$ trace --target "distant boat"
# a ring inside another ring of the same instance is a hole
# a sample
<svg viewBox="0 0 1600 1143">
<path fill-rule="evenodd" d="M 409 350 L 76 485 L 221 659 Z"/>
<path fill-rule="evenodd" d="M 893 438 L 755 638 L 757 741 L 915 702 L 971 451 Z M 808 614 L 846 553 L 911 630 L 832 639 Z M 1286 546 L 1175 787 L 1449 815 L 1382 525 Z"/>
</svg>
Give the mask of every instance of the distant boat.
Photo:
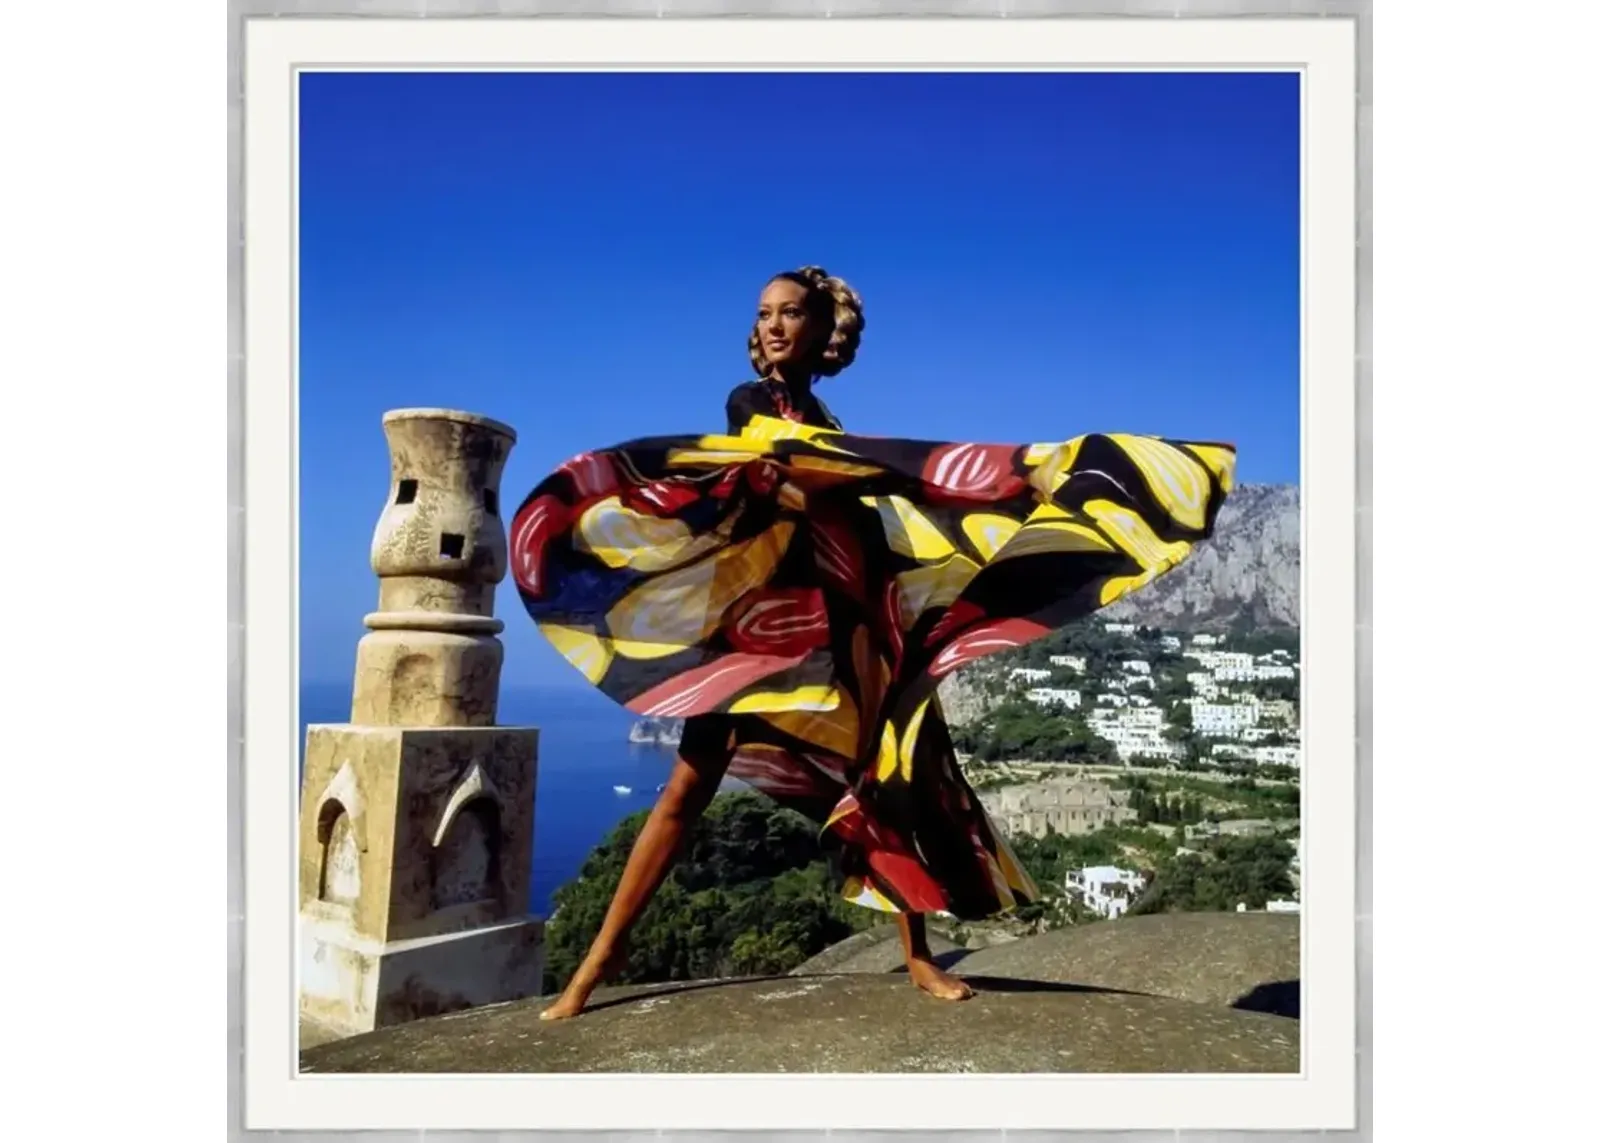
<svg viewBox="0 0 1600 1143">
<path fill-rule="evenodd" d="M 614 785 L 613 790 L 620 795 L 626 795 L 631 794 L 632 790 L 631 787 L 623 785 Z"/>
</svg>

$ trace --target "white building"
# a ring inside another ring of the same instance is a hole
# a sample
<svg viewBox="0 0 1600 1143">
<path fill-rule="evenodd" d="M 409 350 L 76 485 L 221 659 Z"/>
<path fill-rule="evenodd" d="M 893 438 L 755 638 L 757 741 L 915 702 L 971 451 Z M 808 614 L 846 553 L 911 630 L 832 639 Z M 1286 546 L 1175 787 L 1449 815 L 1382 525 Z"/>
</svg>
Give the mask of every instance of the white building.
<svg viewBox="0 0 1600 1143">
<path fill-rule="evenodd" d="M 1301 760 L 1301 748 L 1297 745 L 1273 746 L 1254 747 L 1249 754 L 1257 764 L 1291 767 L 1298 770 Z"/>
<path fill-rule="evenodd" d="M 1086 657 L 1062 654 L 1049 656 L 1049 661 L 1053 666 L 1066 667 L 1080 673 L 1085 671 L 1087 667 Z"/>
<path fill-rule="evenodd" d="M 1162 636 L 1160 641 L 1164 650 L 1175 652 L 1181 649 L 1181 641 L 1179 637 L 1167 635 L 1168 636 Z"/>
<path fill-rule="evenodd" d="M 1095 709 L 1088 714 L 1088 722 L 1091 732 L 1111 743 L 1124 763 L 1140 758 L 1170 760 L 1178 756 L 1177 748 L 1164 737 L 1166 722 L 1163 711 L 1156 707 L 1135 708 Z"/>
<path fill-rule="evenodd" d="M 1259 706 L 1247 703 L 1227 704 L 1206 703 L 1191 700 L 1192 723 L 1195 731 L 1201 735 L 1217 737 L 1230 737 L 1258 723 L 1260 713 Z"/>
<path fill-rule="evenodd" d="M 1137 708 L 1120 710 L 1116 716 L 1116 720 L 1123 725 L 1135 727 L 1153 728 L 1159 730 L 1166 724 L 1163 712 L 1159 709 L 1151 707 Z"/>
<path fill-rule="evenodd" d="M 1136 631 L 1136 625 L 1131 623 L 1107 623 L 1104 628 L 1107 633 L 1130 635 Z"/>
<path fill-rule="evenodd" d="M 1148 676 L 1151 672 L 1151 667 L 1148 661 L 1140 660 L 1128 660 L 1122 663 L 1124 674 Z"/>
<path fill-rule="evenodd" d="M 1124 707 L 1128 705 L 1130 700 L 1125 696 L 1121 694 L 1111 693 L 1102 693 L 1097 696 L 1097 703 L 1117 707 Z"/>
<path fill-rule="evenodd" d="M 1221 641 L 1218 637 L 1207 634 L 1195 634 L 1191 640 L 1191 646 L 1202 647 L 1211 647 L 1216 645 Z"/>
<path fill-rule="evenodd" d="M 1008 673 L 1008 678 L 1013 681 L 1040 682 L 1048 680 L 1051 676 L 1051 672 L 1047 669 L 1031 668 L 1014 668 Z"/>
<path fill-rule="evenodd" d="M 1052 687 L 1042 687 L 1029 690 L 1025 695 L 1028 700 L 1040 706 L 1060 705 L 1072 710 L 1081 706 L 1082 696 L 1078 690 Z"/>
<path fill-rule="evenodd" d="M 1269 721 L 1284 726 L 1295 726 L 1298 721 L 1298 714 L 1295 704 L 1287 700 L 1273 699 L 1262 703 L 1262 717 L 1264 721 Z"/>
<path fill-rule="evenodd" d="M 1269 913 L 1298 914 L 1300 910 L 1300 902 L 1291 900 L 1268 900 L 1265 911 Z"/>
<path fill-rule="evenodd" d="M 1120 917 L 1146 885 L 1145 879 L 1134 871 L 1122 869 L 1114 866 L 1082 867 L 1068 874 L 1065 889 L 1080 899 L 1087 908 L 1106 919 Z"/>
</svg>

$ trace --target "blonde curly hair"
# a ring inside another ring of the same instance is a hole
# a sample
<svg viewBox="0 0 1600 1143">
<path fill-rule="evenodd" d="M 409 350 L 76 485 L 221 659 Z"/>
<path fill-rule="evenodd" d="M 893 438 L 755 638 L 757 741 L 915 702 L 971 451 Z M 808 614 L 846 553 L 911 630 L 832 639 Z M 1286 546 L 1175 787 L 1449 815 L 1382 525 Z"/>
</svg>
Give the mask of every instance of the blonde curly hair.
<svg viewBox="0 0 1600 1143">
<path fill-rule="evenodd" d="M 853 362 L 865 327 L 861 297 L 843 279 L 829 275 L 823 267 L 813 265 L 775 275 L 768 282 L 788 281 L 804 287 L 806 292 L 803 304 L 809 317 L 827 337 L 816 342 L 822 348 L 813 351 L 810 369 L 814 375 L 826 377 L 836 376 Z M 753 325 L 748 341 L 749 357 L 758 377 L 766 378 L 771 367 L 761 347 L 758 325 Z"/>
</svg>

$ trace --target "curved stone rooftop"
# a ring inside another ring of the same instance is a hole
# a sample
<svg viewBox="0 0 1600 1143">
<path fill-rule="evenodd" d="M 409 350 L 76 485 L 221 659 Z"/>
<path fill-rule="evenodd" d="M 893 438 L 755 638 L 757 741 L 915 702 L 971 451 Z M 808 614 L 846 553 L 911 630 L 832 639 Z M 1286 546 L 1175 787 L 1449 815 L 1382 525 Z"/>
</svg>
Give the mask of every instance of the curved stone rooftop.
<svg viewBox="0 0 1600 1143">
<path fill-rule="evenodd" d="M 1257 914 L 1193 914 L 1139 917 L 1067 929 L 969 952 L 947 947 L 939 957 L 971 982 L 978 994 L 964 1003 L 942 1003 L 915 991 L 899 966 L 896 944 L 875 931 L 841 943 L 787 977 L 686 982 L 601 989 L 581 1017 L 555 1024 L 537 1019 L 548 998 L 524 1000 L 435 1017 L 307 1049 L 300 1056 L 304 1072 L 686 1072 L 709 1073 L 794 1072 L 1297 1072 L 1299 1068 L 1299 926 L 1295 916 Z"/>
</svg>

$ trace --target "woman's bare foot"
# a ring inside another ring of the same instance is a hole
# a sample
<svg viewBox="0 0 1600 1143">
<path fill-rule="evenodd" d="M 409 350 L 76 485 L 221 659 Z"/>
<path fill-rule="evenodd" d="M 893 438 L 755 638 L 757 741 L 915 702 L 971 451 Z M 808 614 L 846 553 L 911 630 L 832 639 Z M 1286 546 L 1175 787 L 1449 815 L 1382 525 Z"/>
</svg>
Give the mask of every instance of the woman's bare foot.
<svg viewBox="0 0 1600 1143">
<path fill-rule="evenodd" d="M 618 949 L 608 955 L 591 953 L 575 972 L 568 985 L 558 1000 L 540 1012 L 540 1019 L 545 1021 L 565 1019 L 578 1015 L 584 1008 L 591 993 L 603 981 L 609 978 L 624 965 L 626 958 L 625 950 Z"/>
<path fill-rule="evenodd" d="M 908 972 L 914 984 L 920 989 L 941 1000 L 956 1001 L 964 1000 L 974 995 L 973 991 L 965 982 L 945 972 L 930 960 L 914 958 L 907 961 Z"/>
</svg>

